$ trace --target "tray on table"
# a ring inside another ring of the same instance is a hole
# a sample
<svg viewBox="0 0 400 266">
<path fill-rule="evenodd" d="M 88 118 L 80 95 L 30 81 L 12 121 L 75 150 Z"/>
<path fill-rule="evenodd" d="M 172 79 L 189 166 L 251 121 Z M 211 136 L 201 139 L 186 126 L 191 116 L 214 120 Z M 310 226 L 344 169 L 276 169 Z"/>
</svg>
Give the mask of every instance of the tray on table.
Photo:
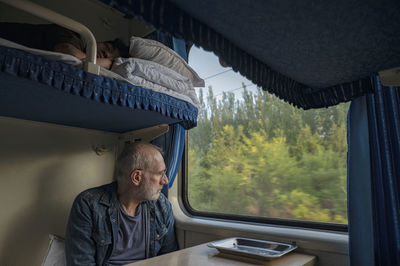
<svg viewBox="0 0 400 266">
<path fill-rule="evenodd" d="M 228 238 L 226 239 L 220 240 L 209 243 L 207 246 L 218 249 L 218 251 L 224 254 L 229 254 L 239 256 L 243 256 L 252 258 L 260 260 L 269 260 L 273 259 L 278 258 L 292 251 L 298 247 L 295 245 L 269 241 L 252 239 L 246 238 Z"/>
</svg>

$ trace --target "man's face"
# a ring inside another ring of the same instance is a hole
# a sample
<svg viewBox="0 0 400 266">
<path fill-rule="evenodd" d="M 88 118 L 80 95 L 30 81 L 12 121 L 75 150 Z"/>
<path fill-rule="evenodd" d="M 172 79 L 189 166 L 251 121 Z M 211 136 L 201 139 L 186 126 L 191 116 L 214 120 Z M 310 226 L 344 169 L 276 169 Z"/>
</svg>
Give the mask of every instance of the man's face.
<svg viewBox="0 0 400 266">
<path fill-rule="evenodd" d="M 97 44 L 97 58 L 108 58 L 113 59 L 120 56 L 119 50 L 113 46 L 110 42 L 100 42 L 98 43 Z"/>
<path fill-rule="evenodd" d="M 141 185 L 141 189 L 143 200 L 157 200 L 164 185 L 168 183 L 168 179 L 166 175 L 166 169 L 165 164 L 163 158 L 159 152 L 156 153 L 153 160 L 152 165 L 149 169 L 143 171 L 143 179 Z"/>
</svg>

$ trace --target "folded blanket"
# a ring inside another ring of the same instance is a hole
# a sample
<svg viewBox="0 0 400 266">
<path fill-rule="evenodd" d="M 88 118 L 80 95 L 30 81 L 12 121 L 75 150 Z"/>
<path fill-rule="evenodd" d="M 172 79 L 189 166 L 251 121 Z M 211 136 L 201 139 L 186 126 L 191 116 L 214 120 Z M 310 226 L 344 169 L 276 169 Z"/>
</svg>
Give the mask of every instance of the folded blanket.
<svg viewBox="0 0 400 266">
<path fill-rule="evenodd" d="M 114 72 L 129 80 L 146 88 L 148 86 L 147 81 L 157 84 L 174 92 L 173 94 L 178 93 L 186 96 L 190 99 L 189 101 L 199 108 L 200 105 L 196 94 L 190 79 L 164 66 L 154 62 L 146 60 L 134 58 L 116 58 L 111 69 Z M 160 92 L 169 93 L 166 91 L 162 91 Z"/>
</svg>

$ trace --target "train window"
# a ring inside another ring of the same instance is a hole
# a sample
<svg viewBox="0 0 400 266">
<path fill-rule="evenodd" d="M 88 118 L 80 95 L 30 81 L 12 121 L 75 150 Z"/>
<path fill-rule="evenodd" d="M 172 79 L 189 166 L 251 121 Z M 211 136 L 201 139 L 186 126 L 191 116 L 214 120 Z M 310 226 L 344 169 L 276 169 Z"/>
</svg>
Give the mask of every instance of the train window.
<svg viewBox="0 0 400 266">
<path fill-rule="evenodd" d="M 341 104 L 330 108 L 309 110 L 305 111 L 294 107 L 269 93 L 263 91 L 231 69 L 222 67 L 223 63 L 216 56 L 199 48 L 192 48 L 189 57 L 189 64 L 206 80 L 206 89 L 196 89 L 202 106 L 199 112 L 198 126 L 188 132 L 185 188 L 186 202 L 189 209 L 201 215 L 217 214 L 262 218 L 281 221 L 293 221 L 347 225 L 346 156 L 347 152 L 346 129 L 346 119 L 349 103 Z"/>
</svg>

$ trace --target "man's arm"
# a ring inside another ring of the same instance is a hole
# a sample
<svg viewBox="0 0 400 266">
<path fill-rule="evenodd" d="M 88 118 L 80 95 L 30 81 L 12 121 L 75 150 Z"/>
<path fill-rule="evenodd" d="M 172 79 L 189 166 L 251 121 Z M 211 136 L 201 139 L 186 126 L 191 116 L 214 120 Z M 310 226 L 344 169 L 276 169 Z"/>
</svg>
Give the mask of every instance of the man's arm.
<svg viewBox="0 0 400 266">
<path fill-rule="evenodd" d="M 86 54 L 84 52 L 77 48 L 73 45 L 69 43 L 59 43 L 55 45 L 53 49 L 54 52 L 58 52 L 71 55 L 74 56 L 79 59 L 82 60 L 86 58 Z"/>
<path fill-rule="evenodd" d="M 67 226 L 66 237 L 66 255 L 67 265 L 94 266 L 96 265 L 95 258 L 95 244 L 91 237 L 92 229 L 92 222 L 91 211 L 87 203 L 80 194 L 75 200 L 70 213 L 69 221 Z"/>
<path fill-rule="evenodd" d="M 106 69 L 110 69 L 112 65 L 113 61 L 113 59 L 109 58 L 97 58 L 96 63 L 96 64 L 101 66 L 102 67 Z"/>
<path fill-rule="evenodd" d="M 58 52 L 71 55 L 81 60 L 85 60 L 86 58 L 86 54 L 82 51 L 77 48 L 73 45 L 69 43 L 60 43 L 56 45 L 55 45 L 53 49 L 54 52 Z M 96 63 L 98 65 L 99 65 L 104 68 L 109 69 L 110 69 L 113 61 L 113 59 L 109 58 L 97 58 Z"/>
<path fill-rule="evenodd" d="M 165 203 L 166 203 L 168 207 L 167 209 L 168 215 L 166 218 L 167 219 L 166 226 L 167 224 L 168 231 L 164 237 L 164 239 L 161 248 L 156 256 L 160 255 L 178 250 L 178 245 L 175 232 L 174 225 L 174 218 L 171 205 L 167 198 L 166 200 L 165 198 Z"/>
</svg>

